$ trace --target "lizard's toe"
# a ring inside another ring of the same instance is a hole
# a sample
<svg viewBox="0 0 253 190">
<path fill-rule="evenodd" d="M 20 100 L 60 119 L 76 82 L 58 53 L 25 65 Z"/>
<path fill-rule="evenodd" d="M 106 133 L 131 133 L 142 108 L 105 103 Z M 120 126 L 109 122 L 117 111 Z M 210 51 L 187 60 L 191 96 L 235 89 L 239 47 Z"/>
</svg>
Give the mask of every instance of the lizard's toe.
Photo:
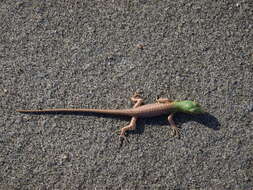
<svg viewBox="0 0 253 190">
<path fill-rule="evenodd" d="M 141 96 L 140 93 L 136 92 L 135 92 L 133 96 L 135 98 L 137 98 Z"/>
<path fill-rule="evenodd" d="M 175 127 L 176 128 L 172 128 L 171 136 L 174 137 L 174 136 L 179 137 L 180 137 L 181 131 L 179 128 Z"/>
<path fill-rule="evenodd" d="M 127 141 L 125 142 L 129 143 L 129 141 L 125 135 L 120 135 L 119 137 L 120 143 L 120 147 L 122 147 L 124 141 Z"/>
<path fill-rule="evenodd" d="M 158 103 L 159 103 L 159 98 L 160 98 L 157 94 L 156 97 L 155 101 Z"/>
<path fill-rule="evenodd" d="M 114 131 L 114 133 L 119 134 L 121 133 L 121 130 L 120 129 L 116 129 L 118 130 Z"/>
</svg>

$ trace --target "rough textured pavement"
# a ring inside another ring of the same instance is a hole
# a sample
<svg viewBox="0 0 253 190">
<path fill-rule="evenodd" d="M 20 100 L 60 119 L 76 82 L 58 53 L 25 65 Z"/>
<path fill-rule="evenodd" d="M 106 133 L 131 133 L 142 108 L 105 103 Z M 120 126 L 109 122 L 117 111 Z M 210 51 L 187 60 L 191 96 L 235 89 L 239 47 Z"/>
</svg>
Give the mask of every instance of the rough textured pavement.
<svg viewBox="0 0 253 190">
<path fill-rule="evenodd" d="M 253 8 L 251 0 L 223 0 L 219 1 L 203 0 L 192 1 L 188 0 L 125 0 L 119 1 L 113 0 L 59 1 L 1 0 L 0 5 L 0 95 L 1 99 L 0 120 L 0 189 L 118 189 L 221 189 L 235 189 L 252 190 L 253 184 L 253 72 Z M 147 102 L 153 102 L 156 96 L 167 97 L 178 100 L 183 99 L 197 100 L 210 114 L 193 117 L 177 113 L 175 121 L 181 128 L 182 135 L 180 139 L 170 137 L 170 128 L 165 116 L 152 119 L 138 120 L 138 131 L 128 134 L 130 142 L 119 149 L 118 144 L 118 137 L 115 131 L 129 122 L 129 118 L 119 118 L 76 115 L 28 115 L 16 113 L 15 109 L 28 108 L 79 107 L 102 108 L 126 108 L 132 106 L 128 98 L 136 91 L 141 92 Z"/>
</svg>

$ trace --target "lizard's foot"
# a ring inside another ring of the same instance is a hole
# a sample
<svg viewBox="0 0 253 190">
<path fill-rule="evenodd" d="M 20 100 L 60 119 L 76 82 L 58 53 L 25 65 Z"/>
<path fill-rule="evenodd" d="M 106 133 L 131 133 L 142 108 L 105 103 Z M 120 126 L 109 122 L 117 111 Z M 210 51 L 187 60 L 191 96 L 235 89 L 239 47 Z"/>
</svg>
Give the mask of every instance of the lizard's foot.
<svg viewBox="0 0 253 190">
<path fill-rule="evenodd" d="M 176 136 L 180 137 L 180 129 L 178 128 L 177 127 L 174 121 L 173 120 L 173 114 L 174 116 L 173 112 L 172 114 L 168 116 L 168 120 L 172 128 L 172 136 Z"/>
<path fill-rule="evenodd" d="M 159 103 L 159 100 L 160 98 L 157 94 L 155 101 L 157 103 Z"/>
<path fill-rule="evenodd" d="M 125 135 L 121 135 L 119 136 L 120 144 L 120 149 L 122 146 L 124 141 L 127 141 L 125 142 L 129 143 L 129 141 Z"/>
<path fill-rule="evenodd" d="M 122 132 L 122 129 L 119 129 L 115 131 L 118 135 L 119 133 L 120 147 L 122 147 L 124 141 L 127 141 L 125 142 L 129 143 L 129 141 L 126 135 L 124 134 L 127 132 Z"/>
<path fill-rule="evenodd" d="M 120 134 L 121 130 L 119 129 L 118 128 L 115 132 L 115 133 Z"/>
<path fill-rule="evenodd" d="M 135 92 L 133 96 L 134 97 L 140 97 L 140 93 L 136 92 Z"/>
<path fill-rule="evenodd" d="M 175 136 L 179 138 L 180 137 L 180 133 L 181 133 L 179 128 L 175 127 L 172 127 L 172 129 L 171 136 L 174 137 Z"/>
</svg>

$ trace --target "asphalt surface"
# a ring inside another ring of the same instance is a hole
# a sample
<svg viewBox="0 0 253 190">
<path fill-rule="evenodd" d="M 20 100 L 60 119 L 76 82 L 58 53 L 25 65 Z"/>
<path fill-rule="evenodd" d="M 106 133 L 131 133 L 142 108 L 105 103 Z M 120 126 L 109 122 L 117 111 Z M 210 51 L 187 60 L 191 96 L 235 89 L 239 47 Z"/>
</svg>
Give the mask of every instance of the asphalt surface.
<svg viewBox="0 0 253 190">
<path fill-rule="evenodd" d="M 223 0 L 219 1 L 203 0 L 192 1 L 188 0 L 175 1 L 149 0 L 113 0 L 59 1 L 1 0 L 0 5 L 0 95 L 1 99 L 0 120 L 0 189 L 172 189 L 235 189 L 252 190 L 253 186 L 253 52 L 253 7 L 251 0 Z M 127 108 L 132 106 L 128 98 L 136 91 L 140 92 L 148 103 L 154 102 L 157 96 L 180 100 L 186 99 L 198 101 L 209 114 L 194 116 L 177 114 L 174 121 L 181 127 L 181 139 L 171 137 L 166 117 L 138 120 L 138 129 L 128 135 L 129 143 L 119 148 L 119 140 L 115 131 L 129 123 L 129 118 L 105 117 L 97 117 L 93 115 L 31 115 L 16 113 L 15 109 L 58 108 L 67 107 L 78 108 L 82 107 L 97 108 Z"/>
</svg>

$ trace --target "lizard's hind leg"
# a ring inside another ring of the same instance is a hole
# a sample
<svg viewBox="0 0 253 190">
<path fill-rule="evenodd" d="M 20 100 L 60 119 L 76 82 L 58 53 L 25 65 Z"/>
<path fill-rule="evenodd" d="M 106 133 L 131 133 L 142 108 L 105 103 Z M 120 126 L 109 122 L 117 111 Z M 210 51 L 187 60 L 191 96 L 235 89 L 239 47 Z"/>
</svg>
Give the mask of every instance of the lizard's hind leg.
<svg viewBox="0 0 253 190">
<path fill-rule="evenodd" d="M 132 117 L 131 120 L 130 124 L 126 126 L 119 130 L 121 131 L 120 136 L 125 136 L 125 132 L 129 130 L 134 130 L 136 129 L 136 125 L 137 117 Z M 138 93 L 135 93 L 131 98 L 131 100 L 134 104 L 133 108 L 139 107 L 143 102 L 143 100 Z"/>
<path fill-rule="evenodd" d="M 120 145 L 121 147 L 123 142 L 125 139 L 128 143 L 129 142 L 125 135 L 126 132 L 130 130 L 134 130 L 136 129 L 136 125 L 137 117 L 132 117 L 131 120 L 130 124 L 120 129 L 120 137 L 119 135 L 120 139 Z"/>
<path fill-rule="evenodd" d="M 120 145 L 121 147 L 123 142 L 125 139 L 128 143 L 128 141 L 125 135 L 127 131 L 131 130 L 135 130 L 136 129 L 136 125 L 137 117 L 132 117 L 129 125 L 126 126 L 120 129 Z M 134 104 L 133 108 L 135 108 L 141 106 L 143 104 L 143 100 L 138 93 L 135 93 L 131 98 L 131 100 Z"/>
</svg>

